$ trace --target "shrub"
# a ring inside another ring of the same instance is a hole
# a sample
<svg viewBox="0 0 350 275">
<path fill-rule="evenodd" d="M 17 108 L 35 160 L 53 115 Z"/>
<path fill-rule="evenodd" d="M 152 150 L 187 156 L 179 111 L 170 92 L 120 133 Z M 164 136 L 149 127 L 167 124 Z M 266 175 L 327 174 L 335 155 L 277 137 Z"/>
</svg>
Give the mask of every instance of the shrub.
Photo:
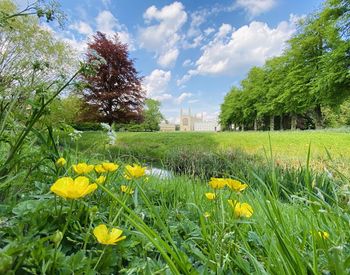
<svg viewBox="0 0 350 275">
<path fill-rule="evenodd" d="M 82 131 L 97 131 L 102 130 L 100 123 L 94 122 L 83 122 L 79 123 L 75 123 L 71 125 L 77 130 Z"/>
</svg>

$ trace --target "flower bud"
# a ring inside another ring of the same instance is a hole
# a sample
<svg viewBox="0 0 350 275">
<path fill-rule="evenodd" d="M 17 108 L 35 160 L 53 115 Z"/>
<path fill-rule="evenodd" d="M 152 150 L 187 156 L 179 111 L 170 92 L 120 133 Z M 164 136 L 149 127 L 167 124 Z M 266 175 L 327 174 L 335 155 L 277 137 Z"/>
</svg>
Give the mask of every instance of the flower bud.
<svg viewBox="0 0 350 275">
<path fill-rule="evenodd" d="M 51 239 L 55 244 L 57 246 L 59 245 L 63 238 L 63 233 L 61 231 L 57 230 L 54 235 L 52 235 Z"/>
</svg>

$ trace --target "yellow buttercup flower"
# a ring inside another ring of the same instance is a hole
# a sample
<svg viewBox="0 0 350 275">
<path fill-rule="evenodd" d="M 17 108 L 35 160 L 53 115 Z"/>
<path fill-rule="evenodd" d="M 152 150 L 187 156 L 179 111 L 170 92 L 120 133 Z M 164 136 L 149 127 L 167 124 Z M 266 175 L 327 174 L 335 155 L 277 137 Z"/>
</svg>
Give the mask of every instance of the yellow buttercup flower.
<svg viewBox="0 0 350 275">
<path fill-rule="evenodd" d="M 207 192 L 209 193 L 205 193 L 206 198 L 209 200 L 214 200 L 216 197 L 215 193 L 213 193 Z"/>
<path fill-rule="evenodd" d="M 119 167 L 120 166 L 114 163 L 107 162 L 103 162 L 102 165 L 103 169 L 108 172 L 112 172 L 116 171 Z"/>
<path fill-rule="evenodd" d="M 325 231 L 319 231 L 318 233 L 319 237 L 325 240 L 329 238 L 329 233 Z"/>
<path fill-rule="evenodd" d="M 250 218 L 253 214 L 254 211 L 253 210 L 251 206 L 247 203 L 241 203 L 236 201 L 228 200 L 228 202 L 232 207 L 234 211 L 235 216 L 239 218 L 239 217 L 243 217 Z"/>
<path fill-rule="evenodd" d="M 237 192 L 239 192 L 245 190 L 248 186 L 247 184 L 243 184 L 240 182 L 236 180 L 232 179 L 226 179 L 226 183 L 228 187 Z"/>
<path fill-rule="evenodd" d="M 107 245 L 114 245 L 118 242 L 125 239 L 127 237 L 125 236 L 121 236 L 123 232 L 122 230 L 116 228 L 112 228 L 110 231 L 108 230 L 106 225 L 105 224 L 101 224 L 94 228 L 93 233 L 99 243 Z"/>
<path fill-rule="evenodd" d="M 59 157 L 61 158 L 57 159 L 56 164 L 58 167 L 63 167 L 67 162 L 63 157 Z"/>
<path fill-rule="evenodd" d="M 202 215 L 206 218 L 208 218 L 212 215 L 208 212 L 206 212 Z"/>
<path fill-rule="evenodd" d="M 132 188 L 125 185 L 121 185 L 121 186 L 120 188 L 123 193 L 125 193 L 130 194 L 130 195 L 134 193 L 134 190 Z"/>
<path fill-rule="evenodd" d="M 209 183 L 210 186 L 214 189 L 221 189 L 225 187 L 226 183 L 225 179 L 223 178 L 211 178 L 210 182 Z"/>
<path fill-rule="evenodd" d="M 139 178 L 145 175 L 146 167 L 143 167 L 139 165 L 135 164 L 133 166 L 129 165 L 127 165 L 125 166 L 126 174 L 124 176 L 126 179 Z"/>
<path fill-rule="evenodd" d="M 51 186 L 50 190 L 59 196 L 64 197 L 62 198 L 77 199 L 83 197 L 87 195 L 97 189 L 97 184 L 91 184 L 89 183 L 89 179 L 86 177 L 80 176 L 73 180 L 72 178 L 68 177 L 64 177 L 59 179 Z"/>
<path fill-rule="evenodd" d="M 80 163 L 76 165 L 73 165 L 73 167 L 74 171 L 78 174 L 85 174 L 89 173 L 94 169 L 94 165 L 89 165 L 85 163 Z"/>
<path fill-rule="evenodd" d="M 98 164 L 97 166 L 96 164 L 94 168 L 96 172 L 100 174 L 103 173 L 108 172 L 103 168 L 102 164 Z"/>
<path fill-rule="evenodd" d="M 106 178 L 105 176 L 101 176 L 97 178 L 96 181 L 97 184 L 103 184 L 105 182 Z"/>
</svg>

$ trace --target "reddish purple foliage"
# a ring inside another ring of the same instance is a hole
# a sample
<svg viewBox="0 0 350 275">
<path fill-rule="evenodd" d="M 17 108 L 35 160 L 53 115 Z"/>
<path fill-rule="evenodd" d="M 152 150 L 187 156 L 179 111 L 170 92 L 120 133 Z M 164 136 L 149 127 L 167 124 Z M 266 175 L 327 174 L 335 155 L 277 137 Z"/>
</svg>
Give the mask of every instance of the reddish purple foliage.
<svg viewBox="0 0 350 275">
<path fill-rule="evenodd" d="M 131 120 L 142 120 L 142 111 L 145 93 L 142 89 L 141 83 L 142 79 L 134 67 L 134 62 L 129 58 L 127 44 L 121 43 L 117 34 L 115 34 L 114 39 L 110 40 L 101 31 L 94 35 L 92 42 L 88 43 L 87 62 L 93 63 L 101 57 L 106 61 L 98 65 L 95 75 L 83 75 L 83 79 L 88 83 L 88 88 L 84 92 L 84 98 L 90 110 L 98 110 L 97 119 L 110 124 L 113 122 L 127 122 Z"/>
</svg>

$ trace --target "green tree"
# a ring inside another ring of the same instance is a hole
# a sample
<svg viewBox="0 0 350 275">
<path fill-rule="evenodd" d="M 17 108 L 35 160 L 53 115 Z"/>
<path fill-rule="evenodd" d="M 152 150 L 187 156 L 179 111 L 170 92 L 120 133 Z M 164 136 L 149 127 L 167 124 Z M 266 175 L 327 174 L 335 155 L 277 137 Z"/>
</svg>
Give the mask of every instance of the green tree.
<svg viewBox="0 0 350 275">
<path fill-rule="evenodd" d="M 160 108 L 161 104 L 159 101 L 152 99 L 146 99 L 145 102 L 145 108 L 143 112 L 144 122 L 143 120 L 144 129 L 147 131 L 157 131 L 160 129 L 159 126 L 160 123 L 164 118 L 160 111 Z"/>
<path fill-rule="evenodd" d="M 237 87 L 232 87 L 232 88 L 229 93 L 225 96 L 223 104 L 221 106 L 221 112 L 219 117 L 220 121 L 221 126 L 222 125 L 223 129 L 231 129 L 231 125 L 235 128 L 244 124 L 243 113 L 243 107 L 241 103 L 242 96 L 243 94 L 241 89 Z"/>
<path fill-rule="evenodd" d="M 75 123 L 79 120 L 79 116 L 83 108 L 84 104 L 82 99 L 76 95 L 70 94 L 69 96 L 60 98 L 56 98 L 51 104 L 48 113 L 44 119 L 45 124 L 55 126 L 65 124 L 71 125 Z"/>
</svg>

